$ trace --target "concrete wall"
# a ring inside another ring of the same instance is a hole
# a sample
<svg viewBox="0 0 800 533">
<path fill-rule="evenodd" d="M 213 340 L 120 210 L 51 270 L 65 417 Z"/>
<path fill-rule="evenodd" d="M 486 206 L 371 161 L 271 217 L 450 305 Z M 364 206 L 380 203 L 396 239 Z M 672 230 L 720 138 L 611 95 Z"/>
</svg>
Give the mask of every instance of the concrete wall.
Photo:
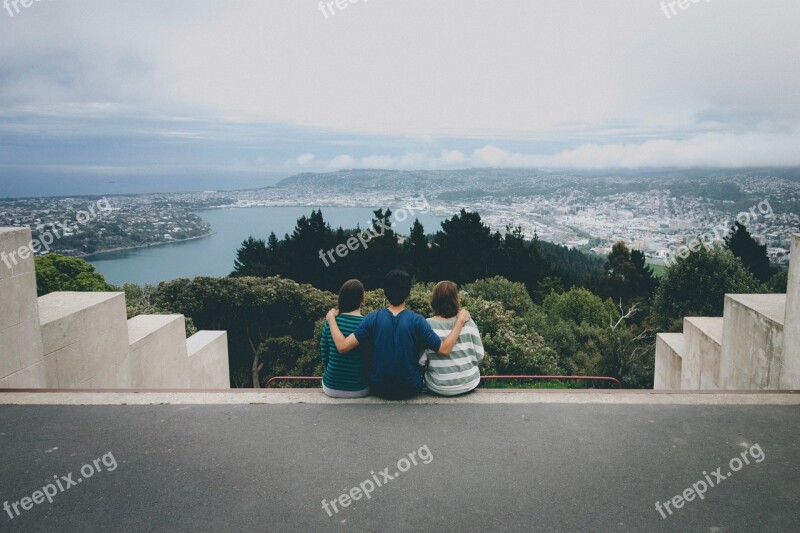
<svg viewBox="0 0 800 533">
<path fill-rule="evenodd" d="M 190 365 L 190 388 L 230 388 L 229 371 L 229 363 L 227 355 L 227 331 L 199 331 L 186 341 Z"/>
<path fill-rule="evenodd" d="M 118 292 L 93 293 L 89 292 L 54 292 L 39 298 L 41 330 L 45 356 L 55 358 L 58 370 L 58 386 L 62 388 L 103 388 L 116 386 L 116 372 L 118 364 L 128 352 L 128 342 L 126 320 L 126 310 L 124 293 Z"/>
<path fill-rule="evenodd" d="M 656 344 L 656 356 L 654 374 L 654 389 L 659 390 L 678 390 L 681 388 L 682 374 L 682 354 L 684 351 L 684 338 L 683 334 L 677 333 L 663 333 L 657 335 Z"/>
<path fill-rule="evenodd" d="M 44 359 L 37 303 L 36 283 L 33 258 L 25 253 L 29 251 L 28 245 L 31 241 L 31 231 L 26 228 L 0 228 L 0 388 L 7 387 L 23 388 L 37 386 L 38 383 L 53 384 L 57 378 L 54 358 Z"/>
<path fill-rule="evenodd" d="M 780 380 L 781 389 L 796 390 L 800 389 L 800 234 L 793 236 L 787 296 L 784 325 L 784 365 Z"/>
<path fill-rule="evenodd" d="M 708 390 L 719 389 L 719 383 L 721 345 L 723 334 L 723 317 L 691 317 L 684 319 L 684 331 L 685 345 L 681 371 L 681 389 Z"/>
<path fill-rule="evenodd" d="M 778 389 L 780 385 L 780 376 L 783 364 L 783 324 L 785 312 L 786 295 L 772 294 L 752 294 L 750 295 L 726 295 L 725 300 L 723 337 L 720 367 L 720 388 L 745 390 Z"/>
<path fill-rule="evenodd" d="M 657 338 L 654 389 L 676 388 L 712 390 L 716 389 L 759 390 L 765 389 L 800 390 L 800 234 L 793 236 L 787 294 L 725 295 L 724 318 L 685 318 L 683 334 L 661 334 Z"/>
<path fill-rule="evenodd" d="M 229 388 L 227 337 L 225 332 L 199 332 L 187 342 L 185 335 L 185 321 L 182 315 L 141 315 L 127 321 L 124 294 L 119 292 L 102 293 L 56 292 L 37 298 L 34 262 L 30 254 L 31 232 L 26 228 L 0 228 L 0 388 L 188 388 Z"/>
<path fill-rule="evenodd" d="M 126 360 L 121 366 L 120 377 L 120 386 L 134 388 L 189 388 L 190 374 L 185 333 L 185 321 L 183 315 L 140 315 L 128 320 L 128 339 L 130 347 Z"/>
</svg>

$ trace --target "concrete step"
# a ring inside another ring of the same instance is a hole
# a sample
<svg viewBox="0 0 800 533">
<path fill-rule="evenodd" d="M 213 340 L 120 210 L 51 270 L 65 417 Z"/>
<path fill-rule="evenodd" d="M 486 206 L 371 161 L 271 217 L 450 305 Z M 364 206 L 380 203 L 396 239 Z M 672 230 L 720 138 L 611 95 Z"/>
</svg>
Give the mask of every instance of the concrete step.
<svg viewBox="0 0 800 533">
<path fill-rule="evenodd" d="M 116 382 L 106 376 L 113 376 L 116 367 L 128 352 L 125 298 L 122 292 L 54 292 L 39 298 L 38 306 L 44 357 L 45 361 L 53 360 L 52 368 L 56 371 L 56 385 L 50 378 L 38 386 L 65 388 L 81 388 L 115 386 Z"/>
<path fill-rule="evenodd" d="M 118 371 L 118 386 L 125 388 L 185 388 L 189 386 L 190 378 L 190 371 L 185 332 L 185 320 L 183 315 L 139 315 L 127 321 L 128 340 L 129 346 L 128 353 Z"/>
<path fill-rule="evenodd" d="M 800 234 L 795 234 L 792 239 L 791 256 L 784 324 L 784 365 L 780 380 L 780 389 L 800 389 Z"/>
<path fill-rule="evenodd" d="M 186 340 L 190 371 L 190 387 L 195 388 L 224 389 L 230 388 L 228 352 L 227 351 L 227 331 L 207 331 L 203 330 L 196 333 Z"/>
<path fill-rule="evenodd" d="M 730 294 L 725 296 L 723 335 L 720 368 L 720 389 L 747 389 L 752 390 L 779 389 L 783 362 L 783 340 L 786 300 L 786 294 L 752 294 L 744 295 Z"/>
<path fill-rule="evenodd" d="M 685 336 L 681 333 L 662 333 L 657 335 L 656 344 L 656 353 L 654 375 L 654 389 L 659 390 L 677 390 L 681 389 L 682 360 L 685 347 Z"/>
<path fill-rule="evenodd" d="M 681 371 L 681 388 L 689 390 L 713 390 L 719 388 L 719 373 L 723 331 L 723 317 L 686 317 L 684 321 L 684 352 Z"/>
<path fill-rule="evenodd" d="M 45 379 L 49 384 L 55 380 L 52 363 L 44 364 L 40 331 L 34 263 L 32 256 L 25 253 L 31 241 L 31 230 L 27 228 L 0 228 L 0 387 L 9 388 L 25 388 L 39 379 Z"/>
</svg>

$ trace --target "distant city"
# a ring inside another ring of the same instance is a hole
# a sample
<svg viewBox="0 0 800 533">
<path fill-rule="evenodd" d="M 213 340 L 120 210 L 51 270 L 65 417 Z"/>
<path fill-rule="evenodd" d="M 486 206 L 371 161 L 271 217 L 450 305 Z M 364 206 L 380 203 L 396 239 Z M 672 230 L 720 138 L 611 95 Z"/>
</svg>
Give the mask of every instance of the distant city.
<svg viewBox="0 0 800 533">
<path fill-rule="evenodd" d="M 738 217 L 758 241 L 767 245 L 769 258 L 775 264 L 787 264 L 790 236 L 800 228 L 800 179 L 795 171 L 670 171 L 622 175 L 579 175 L 515 169 L 428 170 L 424 171 L 350 170 L 319 174 L 298 174 L 269 187 L 250 190 L 107 196 L 111 211 L 80 224 L 80 215 L 97 197 L 14 199 L 0 201 L 0 226 L 30 226 L 35 236 L 52 231 L 57 237 L 49 250 L 70 255 L 83 256 L 100 252 L 171 243 L 206 236 L 215 230 L 195 213 L 199 210 L 280 206 L 337 207 L 402 207 L 423 195 L 436 216 L 450 216 L 462 209 L 477 211 L 492 228 L 502 231 L 508 226 L 521 226 L 527 236 L 605 255 L 618 240 L 644 252 L 652 263 L 661 264 L 680 246 L 699 235 L 719 239 Z M 440 228 L 426 227 L 426 233 L 433 233 Z"/>
</svg>

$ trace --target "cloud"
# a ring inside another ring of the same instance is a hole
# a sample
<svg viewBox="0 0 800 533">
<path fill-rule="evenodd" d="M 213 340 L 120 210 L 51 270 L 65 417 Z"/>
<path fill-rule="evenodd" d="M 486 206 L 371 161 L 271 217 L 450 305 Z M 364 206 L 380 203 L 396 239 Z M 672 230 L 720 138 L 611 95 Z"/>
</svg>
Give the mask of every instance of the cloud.
<svg viewBox="0 0 800 533">
<path fill-rule="evenodd" d="M 300 165 L 306 165 L 314 161 L 315 159 L 315 155 L 310 153 L 305 153 L 307 154 L 302 154 L 296 158 L 296 163 Z"/>
<path fill-rule="evenodd" d="M 490 143 L 476 149 L 467 157 L 460 150 L 441 150 L 438 155 L 411 153 L 400 155 L 369 155 L 361 158 L 350 155 L 339 155 L 326 162 L 322 160 L 315 161 L 319 169 L 336 168 L 437 169 L 498 167 L 579 169 L 606 168 L 630 169 L 662 167 L 723 167 L 732 168 L 752 166 L 800 166 L 800 151 L 795 149 L 800 143 L 800 133 L 794 130 L 785 132 L 735 134 L 704 133 L 680 140 L 652 140 L 636 143 L 586 143 L 550 154 L 514 152 Z"/>
<path fill-rule="evenodd" d="M 339 155 L 330 160 L 328 167 L 332 169 L 336 169 L 353 168 L 356 166 L 356 162 L 354 158 L 348 155 L 344 154 L 343 155 Z"/>
<path fill-rule="evenodd" d="M 0 86 L 0 164 L 115 166 L 146 160 L 164 166 L 192 165 L 226 168 L 231 161 L 278 173 L 346 168 L 607 167 L 797 165 L 800 116 L 800 46 L 795 26 L 800 14 L 800 2 L 753 2 L 749 0 L 704 3 L 667 21 L 656 1 L 509 0 L 492 4 L 459 0 L 370 2 L 325 20 L 314 1 L 175 0 L 150 8 L 118 0 L 82 0 L 79 10 L 74 2 L 42 2 L 14 17 L 0 17 Z"/>
</svg>

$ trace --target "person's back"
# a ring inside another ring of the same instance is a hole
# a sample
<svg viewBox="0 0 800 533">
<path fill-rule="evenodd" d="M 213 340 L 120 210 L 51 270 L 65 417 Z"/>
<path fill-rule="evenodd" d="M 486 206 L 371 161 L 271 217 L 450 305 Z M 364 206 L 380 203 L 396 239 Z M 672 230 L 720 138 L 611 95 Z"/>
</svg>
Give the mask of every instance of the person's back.
<svg viewBox="0 0 800 533">
<path fill-rule="evenodd" d="M 341 353 L 337 350 L 330 331 L 330 325 L 326 322 L 323 327 L 320 340 L 321 359 L 324 368 L 322 383 L 325 394 L 332 397 L 347 398 L 363 397 L 369 394 L 367 362 L 363 349 L 357 348 L 346 353 Z M 363 321 L 360 310 L 364 300 L 364 288 L 359 280 L 349 280 L 341 287 L 339 295 L 339 308 L 343 312 L 336 317 L 336 323 L 339 329 L 346 335 L 352 334 Z"/>
<path fill-rule="evenodd" d="M 321 338 L 321 356 L 324 369 L 323 376 L 323 388 L 328 396 L 339 397 L 361 397 L 367 395 L 369 391 L 367 360 L 363 350 L 359 348 L 345 354 L 339 353 L 333 341 L 327 322 L 323 327 Z M 353 333 L 361 323 L 364 317 L 359 315 L 341 314 L 336 317 L 337 324 L 345 336 Z"/>
<path fill-rule="evenodd" d="M 459 313 L 452 333 L 443 342 L 434 332 L 422 316 L 405 309 L 405 302 L 411 291 L 411 277 L 402 270 L 393 270 L 386 275 L 383 288 L 390 305 L 386 308 L 369 313 L 354 332 L 348 336 L 343 335 L 336 320 L 339 310 L 331 309 L 326 316 L 335 345 L 340 353 L 346 353 L 362 344 L 370 344 L 373 369 L 370 377 L 371 393 L 386 399 L 402 399 L 412 397 L 420 392 L 422 387 L 421 377 L 416 363 L 420 349 L 426 348 L 443 355 L 449 354 L 463 326 L 471 317 L 465 309 Z"/>
<path fill-rule="evenodd" d="M 430 391 L 440 395 L 451 396 L 466 393 L 476 388 L 480 382 L 479 362 L 484 358 L 484 350 L 477 326 L 471 319 L 462 329 L 457 342 L 448 357 L 441 356 L 431 350 L 425 349 L 419 360 L 420 365 L 427 365 L 427 370 L 425 374 L 425 384 Z M 457 319 L 456 317 L 446 319 L 431 317 L 426 320 L 438 336 L 444 338 L 449 335 Z"/>
<path fill-rule="evenodd" d="M 445 396 L 452 396 L 469 392 L 476 388 L 480 382 L 479 362 L 484 358 L 483 344 L 476 324 L 470 319 L 460 331 L 458 338 L 449 355 L 444 357 L 431 350 L 424 350 L 419 360 L 420 365 L 427 365 L 425 380 L 428 391 Z M 460 304 L 457 285 L 449 281 L 442 281 L 435 286 L 432 292 L 430 304 L 435 316 L 426 320 L 440 339 L 449 336 L 456 325 Z"/>
<path fill-rule="evenodd" d="M 438 336 L 434 335 L 421 315 L 404 309 L 395 315 L 386 308 L 369 313 L 354 333 L 360 343 L 370 343 L 372 355 L 372 370 L 370 376 L 370 386 L 375 394 L 385 396 L 403 396 L 417 394 L 422 388 L 422 381 L 417 364 L 417 355 L 423 347 L 439 349 L 440 342 Z"/>
</svg>

